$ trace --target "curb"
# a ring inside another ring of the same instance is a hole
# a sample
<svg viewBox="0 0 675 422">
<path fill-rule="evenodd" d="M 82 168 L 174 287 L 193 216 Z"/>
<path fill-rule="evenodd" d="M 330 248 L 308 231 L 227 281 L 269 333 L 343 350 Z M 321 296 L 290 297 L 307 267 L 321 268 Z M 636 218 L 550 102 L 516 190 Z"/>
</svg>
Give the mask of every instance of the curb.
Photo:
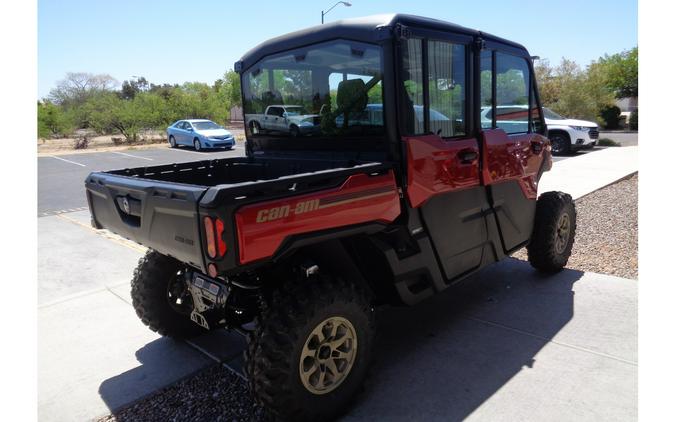
<svg viewBox="0 0 675 422">
<path fill-rule="evenodd" d="M 573 200 L 575 201 L 575 202 L 598 191 L 607 187 L 628 179 L 635 175 L 639 173 L 639 171 L 634 171 L 624 176 L 596 189 L 581 196 Z"/>
</svg>

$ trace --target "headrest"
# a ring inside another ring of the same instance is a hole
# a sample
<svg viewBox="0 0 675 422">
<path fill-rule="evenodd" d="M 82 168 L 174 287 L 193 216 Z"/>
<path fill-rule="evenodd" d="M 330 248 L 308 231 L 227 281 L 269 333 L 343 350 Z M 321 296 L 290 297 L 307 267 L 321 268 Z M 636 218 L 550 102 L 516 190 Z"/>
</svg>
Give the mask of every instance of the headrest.
<svg viewBox="0 0 675 422">
<path fill-rule="evenodd" d="M 346 112 L 357 112 L 365 110 L 368 100 L 365 83 L 362 79 L 353 79 L 351 80 L 347 80 L 341 81 L 338 85 L 336 103 L 337 101 L 337 107 Z"/>
</svg>

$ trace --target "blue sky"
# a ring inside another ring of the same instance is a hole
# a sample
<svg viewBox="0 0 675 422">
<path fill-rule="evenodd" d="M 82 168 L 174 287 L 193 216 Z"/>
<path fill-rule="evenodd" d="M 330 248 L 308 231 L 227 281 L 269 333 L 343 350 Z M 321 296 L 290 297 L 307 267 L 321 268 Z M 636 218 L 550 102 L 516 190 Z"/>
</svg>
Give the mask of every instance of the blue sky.
<svg viewBox="0 0 675 422">
<path fill-rule="evenodd" d="M 109 2 L 73 0 L 38 0 L 38 97 L 45 97 L 66 72 L 108 73 L 120 81 L 143 75 L 152 83 L 181 83 L 187 81 L 212 82 L 220 77 L 244 52 L 270 37 L 320 23 L 321 10 L 329 8 L 335 1 L 251 0 L 247 1 L 203 0 L 180 1 L 170 0 L 118 0 Z M 585 66 L 605 53 L 614 53 L 637 46 L 637 0 L 620 0 L 582 1 L 576 0 L 526 1 L 368 0 L 351 0 L 352 7 L 337 6 L 326 17 L 326 21 L 383 13 L 409 13 L 445 20 L 471 28 L 478 29 L 524 44 L 532 54 L 548 59 L 555 65 L 563 56 Z"/>
</svg>

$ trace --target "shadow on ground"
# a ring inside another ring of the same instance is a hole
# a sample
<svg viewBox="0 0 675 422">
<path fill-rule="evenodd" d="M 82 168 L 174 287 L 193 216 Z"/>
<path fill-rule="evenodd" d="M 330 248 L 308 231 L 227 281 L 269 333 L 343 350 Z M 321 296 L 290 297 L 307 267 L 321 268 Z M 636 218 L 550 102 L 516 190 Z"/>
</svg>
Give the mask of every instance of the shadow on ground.
<svg viewBox="0 0 675 422">
<path fill-rule="evenodd" d="M 511 259 L 507 260 L 485 269 L 458 285 L 412 308 L 392 308 L 381 311 L 378 329 L 377 355 L 366 390 L 353 411 L 347 416 L 347 420 L 365 419 L 372 414 L 383 420 L 463 420 L 524 368 L 537 366 L 535 355 L 572 319 L 574 312 L 574 298 L 573 285 L 585 273 L 569 269 L 552 276 L 543 276 L 533 270 L 527 262 Z"/>
<path fill-rule="evenodd" d="M 507 259 L 472 276 L 464 282 L 412 308 L 387 308 L 378 311 L 378 335 L 375 361 L 363 393 L 344 420 L 370 420 L 374 414 L 381 420 L 437 420 L 452 421 L 464 419 L 524 368 L 532 368 L 537 365 L 536 354 L 572 319 L 574 312 L 573 284 L 582 277 L 583 272 L 566 270 L 552 276 L 541 276 L 525 262 L 514 259 Z M 181 362 L 167 362 L 164 349 L 176 345 L 168 344 L 169 340 L 160 339 L 145 346 L 137 352 L 141 366 L 101 383 L 99 393 L 111 410 L 118 410 L 120 405 L 120 392 L 131 390 L 140 377 L 160 376 L 165 365 L 181 365 Z"/>
</svg>

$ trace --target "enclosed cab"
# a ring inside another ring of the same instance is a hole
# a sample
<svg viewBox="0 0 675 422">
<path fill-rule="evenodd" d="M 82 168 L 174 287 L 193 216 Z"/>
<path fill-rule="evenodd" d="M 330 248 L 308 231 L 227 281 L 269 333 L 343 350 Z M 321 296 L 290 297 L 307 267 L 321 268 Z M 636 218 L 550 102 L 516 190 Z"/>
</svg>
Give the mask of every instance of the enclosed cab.
<svg viewBox="0 0 675 422">
<path fill-rule="evenodd" d="M 551 154 L 530 55 L 522 45 L 479 31 L 428 18 L 405 15 L 382 15 L 330 23 L 274 38 L 248 51 L 234 67 L 240 73 L 246 132 L 246 157 L 93 173 L 86 181 L 93 222 L 152 248 L 141 261 L 132 281 L 132 296 L 137 313 L 152 330 L 175 337 L 193 336 L 210 329 L 246 327 L 250 333 L 245 367 L 251 389 L 257 401 L 276 416 L 292 420 L 330 419 L 343 411 L 361 385 L 374 350 L 374 306 L 382 303 L 414 305 L 527 245 L 531 265 L 545 272 L 561 271 L 570 255 L 577 221 L 571 197 L 559 192 L 537 193 L 538 181 L 551 166 Z"/>
</svg>

